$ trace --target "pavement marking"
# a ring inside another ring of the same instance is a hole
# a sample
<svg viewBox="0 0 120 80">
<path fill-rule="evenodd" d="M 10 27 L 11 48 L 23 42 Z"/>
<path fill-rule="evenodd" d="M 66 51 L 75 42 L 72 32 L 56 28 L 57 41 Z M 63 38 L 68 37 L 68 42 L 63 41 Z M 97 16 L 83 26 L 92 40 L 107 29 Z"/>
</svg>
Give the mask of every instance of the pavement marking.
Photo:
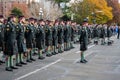
<svg viewBox="0 0 120 80">
<path fill-rule="evenodd" d="M 73 64 L 77 63 L 80 59 L 81 58 L 79 58 L 75 60 Z M 92 53 L 85 54 L 85 58 L 86 57 L 92 54 L 94 52 L 90 52 Z M 88 46 L 88 50 L 89 49 L 95 46 L 96 45 L 90 45 L 92 46 Z M 80 53 L 82 51 L 78 51 L 75 53 Z"/>
<path fill-rule="evenodd" d="M 40 68 L 41 69 L 37 69 L 29 73 L 15 79 L 13 80 L 20 80 L 24 78 L 29 76 L 38 72 L 51 66 L 61 61 L 61 59 L 60 59 L 56 60 L 56 61 L 49 64 L 45 66 Z"/>
</svg>

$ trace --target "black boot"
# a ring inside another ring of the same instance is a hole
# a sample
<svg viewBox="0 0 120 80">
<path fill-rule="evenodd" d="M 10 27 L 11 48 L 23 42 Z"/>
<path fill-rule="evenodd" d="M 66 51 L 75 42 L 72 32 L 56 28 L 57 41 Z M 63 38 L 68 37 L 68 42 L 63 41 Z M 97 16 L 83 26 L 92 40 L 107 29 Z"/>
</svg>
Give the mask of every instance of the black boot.
<svg viewBox="0 0 120 80">
<path fill-rule="evenodd" d="M 41 60 L 45 59 L 45 57 L 41 56 L 37 58 Z"/>
<path fill-rule="evenodd" d="M 26 60 L 26 62 L 32 63 L 32 61 L 30 60 Z"/>
<path fill-rule="evenodd" d="M 27 63 L 21 61 L 20 63 L 23 65 L 27 65 Z"/>
<path fill-rule="evenodd" d="M 23 66 L 19 63 L 16 63 L 16 66 L 21 67 Z"/>
<path fill-rule="evenodd" d="M 32 61 L 37 61 L 35 59 L 31 58 L 29 59 Z"/>
<path fill-rule="evenodd" d="M 14 70 L 10 67 L 6 67 L 5 70 L 8 71 L 12 71 Z"/>
<path fill-rule="evenodd" d="M 11 66 L 12 69 L 19 69 L 17 67 Z"/>
</svg>

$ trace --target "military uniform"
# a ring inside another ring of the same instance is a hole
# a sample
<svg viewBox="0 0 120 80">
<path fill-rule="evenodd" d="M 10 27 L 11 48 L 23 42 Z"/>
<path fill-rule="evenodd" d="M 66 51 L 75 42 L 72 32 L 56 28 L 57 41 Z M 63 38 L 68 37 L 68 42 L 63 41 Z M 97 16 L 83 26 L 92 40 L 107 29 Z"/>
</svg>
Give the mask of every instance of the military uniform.
<svg viewBox="0 0 120 80">
<path fill-rule="evenodd" d="M 93 28 L 93 33 L 94 43 L 97 44 L 98 44 L 99 33 L 98 28 L 97 26 Z"/>
<path fill-rule="evenodd" d="M 73 48 L 75 48 L 73 46 L 75 39 L 76 31 L 75 26 L 71 26 L 71 43 L 70 47 Z"/>
<path fill-rule="evenodd" d="M 104 45 L 105 43 L 105 35 L 106 37 L 105 29 L 106 28 L 102 27 L 100 29 L 100 35 L 101 41 L 101 45 Z"/>
<path fill-rule="evenodd" d="M 51 51 L 52 39 L 52 28 L 51 30 L 50 26 L 46 25 L 45 32 L 45 36 L 46 34 L 45 38 L 46 42 L 45 41 L 47 48 L 47 52 L 46 56 L 50 57 L 51 55 L 52 57 Z"/>
<path fill-rule="evenodd" d="M 38 49 L 39 50 L 38 53 L 39 56 L 38 59 L 44 59 L 46 57 L 43 57 L 42 52 L 44 48 L 45 37 L 45 33 L 43 28 L 41 28 L 43 27 L 39 25 L 37 29 L 36 38 L 36 46 Z"/>
<path fill-rule="evenodd" d="M 86 28 L 83 27 L 81 30 L 80 35 L 81 33 L 80 38 L 80 45 L 81 43 L 80 47 L 81 52 L 82 51 L 86 51 L 87 50 L 88 40 L 88 34 Z"/>
<path fill-rule="evenodd" d="M 53 45 L 53 55 L 59 53 L 57 52 L 58 40 L 58 26 L 54 26 L 52 29 L 52 33 L 53 41 L 52 39 L 53 43 L 52 41 Z"/>
<path fill-rule="evenodd" d="M 31 51 L 28 51 L 27 62 L 35 61 L 32 57 L 32 49 L 34 45 L 34 43 L 33 42 L 35 37 L 33 25 L 32 24 L 28 24 L 28 26 L 26 26 L 25 36 L 26 40 L 26 44 L 27 48 Z"/>
<path fill-rule="evenodd" d="M 25 35 L 23 34 L 25 34 L 24 25 L 22 23 L 18 23 L 17 27 L 16 28 L 17 35 L 16 39 L 17 39 L 18 50 L 19 54 L 17 56 L 17 60 L 16 58 L 17 62 L 16 66 L 21 66 L 21 64 L 25 64 L 27 63 L 23 62 L 23 54 L 27 51 L 25 39 Z"/>
<path fill-rule="evenodd" d="M 67 51 L 68 49 L 69 36 L 69 28 L 66 24 L 66 26 L 64 26 L 64 50 Z"/>
<path fill-rule="evenodd" d="M 108 25 L 107 30 L 107 37 L 108 39 L 107 44 L 110 45 L 112 44 L 112 40 L 111 42 L 110 38 L 112 35 L 112 31 L 110 27 Z"/>
<path fill-rule="evenodd" d="M 62 44 L 64 43 L 64 29 L 63 25 L 59 25 L 58 28 L 58 41 L 59 47 L 58 52 L 61 53 L 65 50 L 62 50 L 62 46 L 63 48 Z"/>
<path fill-rule="evenodd" d="M 17 42 L 16 37 L 16 28 L 15 30 L 16 25 L 11 21 L 9 21 L 5 26 L 5 48 L 4 52 L 7 57 L 6 61 L 7 59 L 6 63 L 7 65 L 6 70 L 8 71 L 12 71 L 12 69 L 16 69 L 18 68 L 14 67 L 13 60 L 13 55 L 16 55 L 18 52 Z"/>
<path fill-rule="evenodd" d="M 0 59 L 0 64 L 4 63 L 4 59 L 3 61 L 4 52 L 3 54 L 4 48 L 4 24 L 2 23 L 0 23 L 0 54 L 3 55 L 3 56 L 2 55 Z"/>
</svg>

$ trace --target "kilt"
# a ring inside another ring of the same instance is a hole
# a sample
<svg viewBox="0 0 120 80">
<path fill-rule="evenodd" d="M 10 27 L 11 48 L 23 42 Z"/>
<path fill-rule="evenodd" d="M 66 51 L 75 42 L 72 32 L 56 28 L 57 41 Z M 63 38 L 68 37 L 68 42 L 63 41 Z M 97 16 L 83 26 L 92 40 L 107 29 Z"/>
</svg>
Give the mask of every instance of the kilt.
<svg viewBox="0 0 120 80">
<path fill-rule="evenodd" d="M 52 45 L 52 41 L 53 40 L 49 39 L 47 40 L 46 41 L 46 46 L 51 46 Z"/>
<path fill-rule="evenodd" d="M 85 43 L 81 43 L 80 46 L 80 51 L 86 51 L 87 49 L 87 45 Z"/>
<path fill-rule="evenodd" d="M 53 46 L 57 46 L 58 42 L 58 38 L 53 38 L 52 43 L 53 41 Z"/>
<path fill-rule="evenodd" d="M 5 44 L 5 50 L 4 51 L 5 55 L 7 55 L 11 56 L 18 53 L 18 50 L 17 41 L 7 41 Z"/>
<path fill-rule="evenodd" d="M 26 47 L 26 43 L 25 45 L 24 40 L 19 40 L 17 41 L 18 47 L 18 51 L 19 53 L 23 53 L 26 52 L 27 48 Z"/>
<path fill-rule="evenodd" d="M 29 48 L 33 48 L 33 42 L 31 41 L 27 41 L 26 39 L 26 47 Z"/>
<path fill-rule="evenodd" d="M 43 49 L 44 47 L 44 41 L 42 40 L 36 40 L 36 47 L 39 49 Z"/>
<path fill-rule="evenodd" d="M 63 44 L 63 38 L 58 38 L 58 42 L 59 44 Z"/>
</svg>

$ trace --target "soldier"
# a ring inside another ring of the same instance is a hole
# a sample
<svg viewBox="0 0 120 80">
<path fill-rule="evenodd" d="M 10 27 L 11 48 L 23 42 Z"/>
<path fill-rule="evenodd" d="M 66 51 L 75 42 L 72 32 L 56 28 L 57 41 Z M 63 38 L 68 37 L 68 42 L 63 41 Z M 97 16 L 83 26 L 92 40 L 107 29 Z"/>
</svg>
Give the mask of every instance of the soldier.
<svg viewBox="0 0 120 80">
<path fill-rule="evenodd" d="M 100 35 L 101 41 L 101 45 L 105 45 L 105 38 L 106 34 L 105 27 L 104 25 L 100 25 Z"/>
<path fill-rule="evenodd" d="M 52 29 L 52 33 L 53 41 L 53 55 L 58 54 L 57 48 L 58 46 L 58 31 L 59 21 L 56 20 Z"/>
<path fill-rule="evenodd" d="M 17 39 L 18 50 L 18 54 L 16 56 L 16 63 L 17 61 L 16 66 L 20 66 L 28 64 L 24 62 L 23 57 L 23 56 L 26 51 L 26 47 L 25 42 L 26 44 L 25 38 L 25 34 L 24 36 L 25 32 L 24 27 L 25 21 L 25 17 L 24 16 L 20 16 L 19 18 L 19 22 L 16 28 L 17 36 L 16 40 Z"/>
<path fill-rule="evenodd" d="M 65 26 L 64 27 L 64 51 L 68 51 L 69 49 L 68 50 L 69 42 L 69 21 L 67 21 Z"/>
<path fill-rule="evenodd" d="M 110 45 L 112 44 L 112 40 L 111 42 L 110 38 L 112 35 L 112 31 L 110 26 L 108 24 L 107 29 L 107 37 L 108 41 L 107 44 Z"/>
<path fill-rule="evenodd" d="M 117 39 L 119 39 L 120 33 L 120 24 L 118 24 L 118 30 L 117 35 Z"/>
<path fill-rule="evenodd" d="M 37 29 L 36 38 L 36 46 L 38 49 L 38 59 L 41 59 L 42 60 L 46 58 L 43 56 L 43 52 L 45 39 L 45 34 L 43 26 L 44 28 L 44 20 L 42 18 L 40 21 L 39 19 L 39 24 Z"/>
<path fill-rule="evenodd" d="M 4 19 L 3 15 L 0 15 L 0 53 L 1 57 L 0 60 L 0 64 L 4 63 L 3 57 L 4 53 L 3 55 L 4 45 Z"/>
<path fill-rule="evenodd" d="M 47 49 L 45 50 L 47 50 L 46 55 L 48 57 L 52 56 L 51 50 L 52 40 L 52 31 L 51 26 L 52 28 L 51 21 L 47 20 L 46 23 L 45 34 L 46 36 L 45 37 Z"/>
<path fill-rule="evenodd" d="M 71 40 L 72 32 L 71 21 L 67 21 L 67 25 L 66 25 L 68 28 L 68 42 L 67 49 L 70 50 L 71 48 L 72 47 L 73 47 Z"/>
<path fill-rule="evenodd" d="M 71 49 L 74 48 L 73 45 L 75 41 L 76 28 L 76 23 L 74 22 L 72 22 L 71 27 L 71 40 L 70 47 Z"/>
<path fill-rule="evenodd" d="M 93 31 L 94 43 L 95 44 L 97 45 L 98 43 L 99 33 L 98 29 L 98 25 L 95 25 L 94 29 L 93 27 Z"/>
<path fill-rule="evenodd" d="M 38 48 L 36 46 L 36 37 L 35 36 L 37 32 L 38 24 L 38 20 L 36 19 L 34 19 L 34 27 L 33 25 L 34 33 L 34 38 L 33 43 L 33 47 L 32 51 L 33 55 L 36 55 L 38 52 Z"/>
<path fill-rule="evenodd" d="M 27 54 L 27 62 L 31 62 L 36 60 L 34 58 L 33 60 L 32 54 L 33 56 L 32 52 L 33 46 L 33 42 L 35 37 L 34 30 L 34 19 L 33 18 L 29 18 L 29 23 L 26 27 L 25 35 L 26 41 L 26 45 L 28 49 Z"/>
<path fill-rule="evenodd" d="M 80 46 L 81 54 L 80 52 L 81 58 L 80 62 L 82 63 L 86 63 L 87 61 L 86 59 L 85 61 L 84 55 L 84 51 L 88 50 L 87 49 L 88 41 L 88 35 L 86 27 L 88 26 L 88 23 L 86 19 L 85 19 L 83 23 L 82 28 L 80 32 L 81 36 L 80 34 Z"/>
<path fill-rule="evenodd" d="M 64 37 L 64 29 L 65 23 L 62 21 L 61 21 L 59 26 L 58 27 L 58 53 L 62 53 L 64 50 L 63 49 Z"/>
<path fill-rule="evenodd" d="M 16 16 L 12 14 L 10 18 L 9 17 L 8 22 L 5 26 L 5 48 L 4 52 L 6 56 L 6 71 L 13 71 L 13 69 L 18 69 L 18 68 L 14 66 L 13 57 L 14 55 L 18 53 L 17 45 L 16 36 L 16 28 L 15 30 L 16 26 L 16 23 L 15 25 L 16 20 Z"/>
</svg>

